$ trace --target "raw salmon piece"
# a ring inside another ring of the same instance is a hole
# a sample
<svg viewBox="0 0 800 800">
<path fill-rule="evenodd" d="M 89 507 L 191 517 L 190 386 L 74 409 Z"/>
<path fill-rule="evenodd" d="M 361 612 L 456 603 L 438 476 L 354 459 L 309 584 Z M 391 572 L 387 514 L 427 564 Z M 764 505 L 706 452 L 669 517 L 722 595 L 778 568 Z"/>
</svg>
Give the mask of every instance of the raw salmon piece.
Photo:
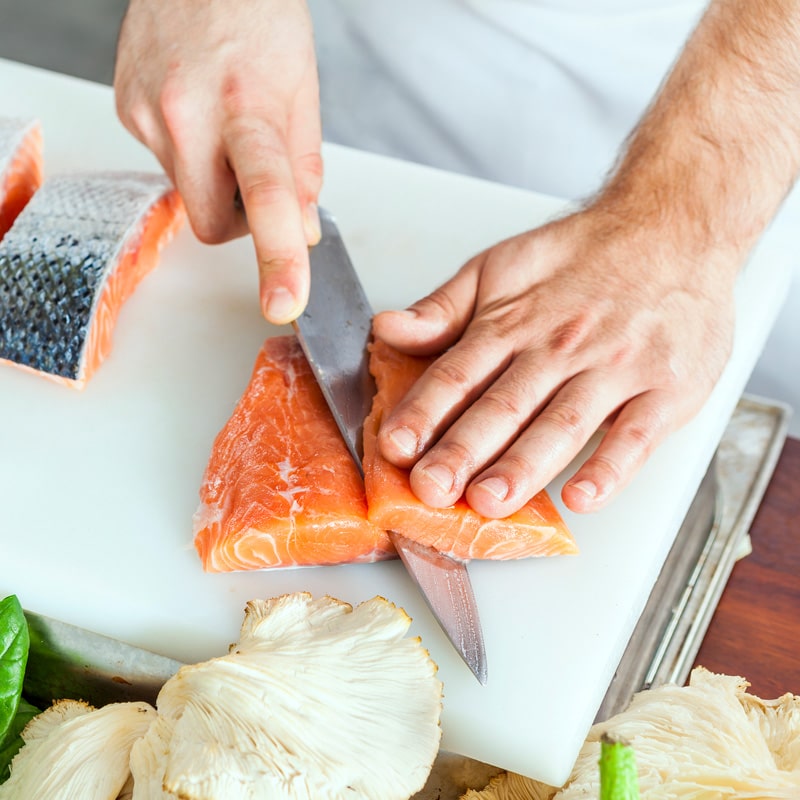
<svg viewBox="0 0 800 800">
<path fill-rule="evenodd" d="M 185 217 L 180 198 L 164 176 L 135 173 L 87 173 L 52 177 L 37 191 L 0 244 L 0 359 L 81 389 L 110 352 L 117 315 L 144 276 L 156 266 L 162 248 L 171 238 Z"/>
<path fill-rule="evenodd" d="M 268 338 L 260 351 L 248 386 L 226 425 L 216 438 L 200 491 L 201 503 L 193 519 L 194 542 L 206 572 L 220 572 L 278 567 L 370 562 L 396 555 L 386 533 L 368 521 L 364 485 L 297 340 L 292 336 Z"/>
<path fill-rule="evenodd" d="M 43 167 L 41 128 L 38 121 L 0 118 L 0 240 L 11 227 L 14 221 L 41 184 Z"/>
<path fill-rule="evenodd" d="M 377 450 L 376 437 L 384 414 L 388 414 L 433 360 L 401 354 L 382 341 L 376 339 L 371 346 L 370 369 L 376 380 L 377 393 L 364 427 L 364 467 L 369 519 L 381 528 L 394 531 L 460 560 L 483 559 L 507 559 L 577 553 L 577 545 L 546 491 L 540 492 L 519 511 L 503 520 L 486 518 L 473 511 L 463 498 L 450 507 L 442 509 L 428 507 L 413 494 L 409 482 L 409 471 L 395 467 L 383 458 Z"/>
</svg>

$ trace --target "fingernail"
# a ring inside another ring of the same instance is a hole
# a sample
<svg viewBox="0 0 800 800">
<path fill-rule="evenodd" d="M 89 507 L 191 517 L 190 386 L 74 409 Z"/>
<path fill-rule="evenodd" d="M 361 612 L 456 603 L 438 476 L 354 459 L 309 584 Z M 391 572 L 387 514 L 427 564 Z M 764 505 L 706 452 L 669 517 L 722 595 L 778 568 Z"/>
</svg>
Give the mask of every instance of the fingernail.
<svg viewBox="0 0 800 800">
<path fill-rule="evenodd" d="M 498 477 L 490 477 L 476 484 L 476 488 L 480 488 L 486 491 L 499 501 L 505 501 L 509 493 L 509 486 L 506 480 Z"/>
<path fill-rule="evenodd" d="M 410 318 L 412 319 L 417 317 L 418 313 L 412 308 L 408 308 L 406 309 L 390 309 L 385 311 L 379 312 L 379 315 L 398 315 Z"/>
<path fill-rule="evenodd" d="M 576 489 L 584 493 L 588 498 L 596 498 L 598 493 L 597 487 L 593 482 L 586 480 L 581 480 L 570 484 L 569 483 L 570 488 Z"/>
<path fill-rule="evenodd" d="M 318 207 L 315 203 L 310 203 L 306 208 L 304 218 L 304 228 L 307 241 L 310 246 L 317 244 L 321 238 L 321 226 Z"/>
<path fill-rule="evenodd" d="M 266 317 L 271 321 L 277 324 L 282 324 L 290 321 L 295 317 L 296 303 L 296 299 L 289 290 L 283 287 L 274 289 L 267 295 L 264 305 L 264 312 Z"/>
<path fill-rule="evenodd" d="M 392 431 L 389 435 L 389 439 L 402 454 L 406 456 L 413 456 L 416 454 L 418 445 L 418 438 L 411 429 L 403 426 Z"/>
<path fill-rule="evenodd" d="M 443 465 L 432 465 L 422 470 L 423 474 L 439 487 L 444 493 L 449 493 L 453 490 L 454 477 L 453 472 L 448 468 Z"/>
</svg>

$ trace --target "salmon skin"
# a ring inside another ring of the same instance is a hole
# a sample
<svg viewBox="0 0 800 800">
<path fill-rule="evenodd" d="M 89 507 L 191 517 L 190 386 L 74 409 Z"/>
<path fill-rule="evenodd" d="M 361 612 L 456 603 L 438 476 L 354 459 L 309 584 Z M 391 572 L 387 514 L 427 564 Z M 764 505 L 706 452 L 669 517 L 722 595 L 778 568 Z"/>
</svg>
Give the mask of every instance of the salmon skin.
<svg viewBox="0 0 800 800">
<path fill-rule="evenodd" d="M 16 218 L 42 183 L 43 166 L 41 128 L 38 121 L 0 117 L 0 240 L 7 233 Z"/>
<path fill-rule="evenodd" d="M 200 490 L 200 504 L 193 518 L 194 544 L 206 572 L 216 572 L 376 561 L 396 556 L 387 534 L 368 520 L 364 484 L 299 344 L 294 335 L 268 338 L 259 352 L 249 384 L 227 423 L 216 437 Z"/>
<path fill-rule="evenodd" d="M 118 312 L 144 276 L 156 266 L 160 251 L 180 225 L 185 215 L 179 196 L 163 175 L 107 172 L 55 176 L 44 182 L 0 243 L 0 359 L 81 389 L 110 351 Z"/>
<path fill-rule="evenodd" d="M 370 370 L 375 378 L 377 390 L 371 411 L 364 424 L 364 468 L 369 520 L 385 530 L 392 530 L 459 560 L 484 559 L 509 559 L 577 553 L 578 549 L 575 541 L 546 491 L 541 491 L 515 514 L 503 519 L 490 519 L 477 514 L 462 497 L 452 506 L 440 509 L 428 507 L 413 494 L 409 481 L 409 471 L 392 465 L 381 456 L 377 448 L 376 437 L 383 417 L 389 413 L 434 359 L 404 355 L 380 340 L 374 340 L 370 347 Z"/>
</svg>

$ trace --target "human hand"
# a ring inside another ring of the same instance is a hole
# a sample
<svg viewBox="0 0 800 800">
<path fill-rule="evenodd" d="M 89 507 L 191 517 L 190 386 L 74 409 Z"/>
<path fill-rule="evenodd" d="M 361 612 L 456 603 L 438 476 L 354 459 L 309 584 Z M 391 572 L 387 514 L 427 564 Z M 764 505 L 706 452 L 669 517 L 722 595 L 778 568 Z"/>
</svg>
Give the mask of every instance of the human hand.
<svg viewBox="0 0 800 800">
<path fill-rule="evenodd" d="M 261 302 L 266 318 L 277 324 L 287 323 L 300 314 L 307 300 L 309 284 L 308 247 L 320 238 L 316 204 L 322 181 L 321 139 L 317 72 L 310 16 L 303 0 L 141 0 L 132 0 L 120 31 L 114 82 L 118 114 L 124 125 L 155 154 L 183 198 L 193 230 L 202 242 L 218 243 L 252 231 L 258 261 Z M 238 186 L 247 217 L 233 204 Z"/>
<path fill-rule="evenodd" d="M 697 412 L 710 393 L 729 356 L 733 333 L 733 287 L 736 271 L 729 265 L 730 255 L 689 252 L 664 230 L 655 230 L 635 220 L 628 224 L 598 205 L 496 245 L 469 261 L 454 278 L 406 311 L 383 312 L 375 318 L 375 335 L 404 352 L 422 356 L 443 352 L 381 426 L 378 443 L 384 456 L 397 466 L 411 468 L 411 489 L 431 507 L 448 507 L 464 493 L 471 507 L 487 517 L 504 517 L 514 512 L 565 468 L 599 428 L 609 425 L 598 447 L 566 484 L 561 495 L 567 507 L 576 512 L 595 511 L 607 503 L 627 484 L 658 444 Z"/>
</svg>

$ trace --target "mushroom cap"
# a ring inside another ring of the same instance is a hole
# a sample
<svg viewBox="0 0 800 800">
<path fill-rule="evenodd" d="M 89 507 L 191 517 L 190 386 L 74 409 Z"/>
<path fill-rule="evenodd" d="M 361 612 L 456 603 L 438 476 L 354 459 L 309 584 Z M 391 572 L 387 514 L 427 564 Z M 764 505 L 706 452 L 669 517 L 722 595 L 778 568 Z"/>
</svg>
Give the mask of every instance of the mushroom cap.
<svg viewBox="0 0 800 800">
<path fill-rule="evenodd" d="M 159 718 L 133 749 L 131 766 L 135 782 L 134 798 L 177 796 L 186 800 L 257 798 L 357 799 L 404 800 L 423 787 L 439 746 L 442 685 L 436 677 L 436 667 L 418 639 L 406 637 L 411 620 L 404 612 L 380 597 L 355 607 L 328 597 L 315 600 L 307 592 L 247 603 L 240 640 L 226 656 L 183 668 L 164 685 L 157 700 Z M 167 794 L 156 793 L 162 785 Z"/>
<path fill-rule="evenodd" d="M 483 791 L 466 793 L 464 800 L 595 800 L 599 795 L 599 772 L 600 738 L 606 731 L 625 738 L 634 747 L 641 796 L 685 800 L 716 797 L 769 798 L 788 800 L 800 799 L 800 697 L 789 694 L 770 702 L 746 693 L 749 683 L 741 677 L 714 674 L 700 667 L 692 671 L 689 686 L 668 685 L 637 693 L 625 711 L 591 728 L 569 780 L 561 790 L 508 773 L 491 782 Z"/>
<path fill-rule="evenodd" d="M 24 745 L 12 760 L 10 777 L 0 788 L 0 799 L 71 800 L 90 797 L 97 800 L 115 800 L 130 774 L 129 759 L 133 742 L 142 736 L 156 716 L 155 708 L 144 702 L 116 703 L 97 709 L 81 701 L 60 700 L 31 720 L 22 732 Z"/>
</svg>

